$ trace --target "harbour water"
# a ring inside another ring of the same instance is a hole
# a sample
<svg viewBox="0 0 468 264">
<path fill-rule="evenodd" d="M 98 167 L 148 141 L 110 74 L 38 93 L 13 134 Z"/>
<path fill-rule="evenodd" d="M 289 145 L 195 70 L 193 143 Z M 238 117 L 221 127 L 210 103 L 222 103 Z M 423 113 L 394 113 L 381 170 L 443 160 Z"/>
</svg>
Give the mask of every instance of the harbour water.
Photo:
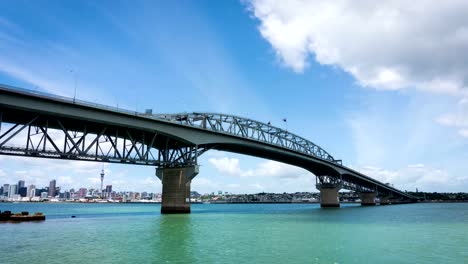
<svg viewBox="0 0 468 264">
<path fill-rule="evenodd" d="M 468 204 L 413 204 L 367 207 L 344 205 L 338 209 L 320 209 L 318 204 L 192 204 L 192 215 L 159 215 L 160 204 L 86 204 L 0 203 L 0 210 L 42 212 L 47 215 L 47 221 L 34 223 L 0 223 L 0 263 L 241 263 L 468 263 Z"/>
</svg>

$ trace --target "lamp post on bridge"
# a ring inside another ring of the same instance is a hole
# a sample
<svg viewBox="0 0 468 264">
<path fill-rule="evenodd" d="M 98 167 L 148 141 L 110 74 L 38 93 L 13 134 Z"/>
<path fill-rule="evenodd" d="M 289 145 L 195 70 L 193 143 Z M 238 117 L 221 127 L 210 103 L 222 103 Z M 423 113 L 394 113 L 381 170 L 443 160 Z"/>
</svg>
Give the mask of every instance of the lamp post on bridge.
<svg viewBox="0 0 468 264">
<path fill-rule="evenodd" d="M 72 68 L 70 71 L 73 75 L 74 79 L 74 91 L 73 102 L 74 104 L 76 99 L 77 85 L 77 81 L 76 70 L 75 72 Z"/>
</svg>

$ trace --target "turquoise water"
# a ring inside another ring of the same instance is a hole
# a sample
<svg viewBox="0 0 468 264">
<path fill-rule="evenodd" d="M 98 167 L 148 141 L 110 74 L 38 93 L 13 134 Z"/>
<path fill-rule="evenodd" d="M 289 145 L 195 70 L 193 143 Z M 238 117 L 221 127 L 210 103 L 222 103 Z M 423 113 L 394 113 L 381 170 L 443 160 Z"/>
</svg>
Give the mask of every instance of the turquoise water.
<svg viewBox="0 0 468 264">
<path fill-rule="evenodd" d="M 368 207 L 350 205 L 337 209 L 321 209 L 315 204 L 192 204 L 192 215 L 159 215 L 160 206 L 156 204 L 40 204 L 26 203 L 22 204 L 0 203 L 0 210 L 43 212 L 48 216 L 46 222 L 30 223 L 0 223 L 0 263 L 468 263 L 468 204 L 414 204 Z M 78 218 L 69 218 L 74 214 Z"/>
</svg>

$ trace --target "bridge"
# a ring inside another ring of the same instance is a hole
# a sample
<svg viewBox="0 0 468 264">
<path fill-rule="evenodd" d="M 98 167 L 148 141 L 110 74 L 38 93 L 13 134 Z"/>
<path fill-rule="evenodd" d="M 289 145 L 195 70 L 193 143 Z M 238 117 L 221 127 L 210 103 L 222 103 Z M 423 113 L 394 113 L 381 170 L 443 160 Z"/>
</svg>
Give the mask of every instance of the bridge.
<svg viewBox="0 0 468 264">
<path fill-rule="evenodd" d="M 154 114 L 150 112 L 141 113 L 35 91 L 0 84 L 0 155 L 7 155 L 130 164 L 152 166 L 156 167 L 156 176 L 163 182 L 161 213 L 190 213 L 190 183 L 199 172 L 198 157 L 211 149 L 238 153 L 273 160 L 304 168 L 316 176 L 316 187 L 320 192 L 321 207 L 339 207 L 338 190 L 345 189 L 360 193 L 362 205 L 375 205 L 377 195 L 381 204 L 415 202 L 417 198 L 345 166 L 317 144 L 290 132 L 258 121 L 231 115 L 211 113 Z"/>
</svg>

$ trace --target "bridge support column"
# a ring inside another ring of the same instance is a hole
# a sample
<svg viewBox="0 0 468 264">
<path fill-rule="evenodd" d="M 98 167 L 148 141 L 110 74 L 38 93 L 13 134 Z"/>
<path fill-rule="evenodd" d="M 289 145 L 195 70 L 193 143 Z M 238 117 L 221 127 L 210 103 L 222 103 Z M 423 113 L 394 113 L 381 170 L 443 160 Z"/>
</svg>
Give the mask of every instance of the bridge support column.
<svg viewBox="0 0 468 264">
<path fill-rule="evenodd" d="M 185 213 L 190 213 L 190 187 L 191 181 L 198 173 L 198 166 L 187 166 L 189 167 L 166 168 L 156 168 L 156 175 L 162 182 L 162 197 L 161 212 L 162 214 Z"/>
<path fill-rule="evenodd" d="M 338 192 L 341 188 L 341 184 L 333 183 L 325 183 L 321 184 L 317 184 L 316 187 L 320 192 L 320 204 L 322 208 L 331 207 L 340 207 Z"/>
<path fill-rule="evenodd" d="M 376 205 L 375 200 L 376 196 L 376 192 L 362 192 L 360 193 L 361 199 L 361 205 L 364 206 L 372 206 Z"/>
<path fill-rule="evenodd" d="M 379 198 L 380 200 L 379 204 L 382 205 L 389 205 L 390 203 L 390 197 L 388 196 L 382 196 Z"/>
</svg>

